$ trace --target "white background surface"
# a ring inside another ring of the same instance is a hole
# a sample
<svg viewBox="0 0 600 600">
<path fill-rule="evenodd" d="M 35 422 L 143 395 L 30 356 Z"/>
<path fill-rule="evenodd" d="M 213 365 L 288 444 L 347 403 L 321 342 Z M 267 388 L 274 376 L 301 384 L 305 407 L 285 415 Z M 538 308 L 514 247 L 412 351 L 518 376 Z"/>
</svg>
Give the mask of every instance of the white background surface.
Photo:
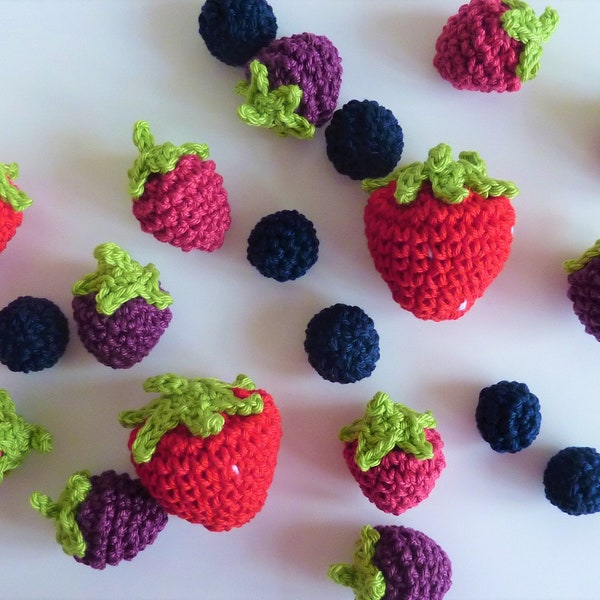
<svg viewBox="0 0 600 600">
<path fill-rule="evenodd" d="M 600 345 L 584 331 L 568 302 L 562 260 L 577 257 L 600 236 L 600 205 L 598 193 L 600 79 L 597 38 L 600 1 L 554 0 L 562 22 L 546 47 L 539 76 L 513 95 L 457 92 L 431 66 L 436 37 L 460 1 L 272 0 L 281 36 L 306 31 L 330 36 L 343 56 L 344 76 L 339 105 L 355 98 L 376 100 L 393 110 L 405 132 L 404 163 L 425 159 L 428 149 L 444 141 L 456 151 L 476 150 L 485 158 L 491 176 L 515 181 L 520 188 L 513 252 L 502 273 L 464 319 L 443 323 L 421 322 L 395 304 L 371 262 L 363 235 L 362 210 L 367 198 L 357 183 L 336 173 L 327 159 L 322 129 L 311 142 L 287 139 L 241 124 L 235 115 L 240 99 L 232 90 L 242 71 L 214 60 L 196 31 L 201 1 L 47 1 L 1 1 L 0 161 L 20 163 L 19 184 L 34 200 L 19 231 L 0 258 L 0 305 L 26 294 L 52 298 L 70 318 L 72 338 L 65 355 L 53 369 L 27 374 L 0 370 L 0 381 L 27 420 L 45 425 L 55 436 L 55 451 L 49 455 L 32 454 L 0 487 L 1 598 L 180 598 L 265 600 L 350 599 L 353 593 L 326 578 L 329 563 L 349 560 L 362 525 L 396 523 L 422 529 L 445 549 L 453 562 L 454 582 L 447 600 L 590 599 L 600 597 L 600 574 L 597 557 L 600 515 L 571 517 L 551 505 L 544 497 L 542 475 L 547 460 L 566 445 L 599 446 Z M 172 517 L 154 544 L 132 561 L 97 572 L 64 555 L 54 538 L 54 526 L 29 508 L 29 494 L 36 489 L 57 497 L 70 474 L 79 469 L 132 471 L 126 447 L 128 432 L 118 425 L 117 414 L 151 400 L 141 387 L 146 377 L 170 371 L 191 377 L 217 377 L 229 381 L 244 372 L 273 395 L 282 413 L 284 433 L 277 471 L 265 509 L 249 524 L 229 533 L 212 533 Z M 137 119 L 148 120 L 158 142 L 206 142 L 229 191 L 233 222 L 222 249 L 212 254 L 186 254 L 143 233 L 130 211 L 126 173 L 136 155 L 130 135 Z M 154 262 L 175 301 L 173 322 L 152 354 L 129 371 L 114 371 L 97 363 L 78 340 L 70 314 L 71 285 L 94 267 L 93 248 L 106 240 L 120 244 L 143 264 Z M 446 445 L 447 466 L 430 498 L 398 518 L 381 513 L 364 498 L 343 462 L 337 430 L 361 414 L 365 404 L 378 389 L 418 410 L 432 409 Z M 308 363 L 303 349 L 304 327 L 315 313 L 336 301 L 361 306 L 374 320 L 381 339 L 381 358 L 372 376 L 351 386 L 321 380 Z M 245 259 L 247 234 L 262 215 L 293 207 L 314 221 L 321 243 L 319 261 L 304 278 L 283 284 L 262 277 Z M 473 417 L 479 390 L 502 379 L 525 381 L 542 402 L 542 431 L 533 446 L 515 455 L 496 455 L 477 433 Z M 532 5 L 541 13 L 546 3 L 535 0 Z"/>
</svg>

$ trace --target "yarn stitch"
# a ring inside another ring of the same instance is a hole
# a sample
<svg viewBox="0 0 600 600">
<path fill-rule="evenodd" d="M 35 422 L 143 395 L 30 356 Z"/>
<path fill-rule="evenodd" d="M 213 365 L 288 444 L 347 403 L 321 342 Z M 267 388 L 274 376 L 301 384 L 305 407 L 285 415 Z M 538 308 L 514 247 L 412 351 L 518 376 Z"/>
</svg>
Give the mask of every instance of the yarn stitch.
<svg viewBox="0 0 600 600">
<path fill-rule="evenodd" d="M 17 163 L 12 163 L 8 164 L 0 162 L 0 253 L 4 250 L 7 244 L 14 236 L 23 219 L 23 212 L 32 204 L 32 200 L 14 184 L 14 180 L 18 177 L 19 169 Z"/>
</svg>

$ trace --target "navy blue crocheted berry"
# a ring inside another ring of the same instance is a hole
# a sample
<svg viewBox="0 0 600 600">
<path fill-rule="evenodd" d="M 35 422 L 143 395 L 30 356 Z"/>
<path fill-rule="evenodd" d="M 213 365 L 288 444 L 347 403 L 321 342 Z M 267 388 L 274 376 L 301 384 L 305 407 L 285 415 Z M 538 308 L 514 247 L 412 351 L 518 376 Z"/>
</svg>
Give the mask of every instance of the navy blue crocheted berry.
<svg viewBox="0 0 600 600">
<path fill-rule="evenodd" d="M 539 433 L 541 424 L 540 402 L 524 383 L 502 381 L 496 384 L 481 390 L 476 411 L 476 420 L 477 426 L 484 440 L 489 443 L 493 450 L 502 453 L 515 453 L 531 445 Z"/>
<path fill-rule="evenodd" d="M 547 499 L 565 513 L 576 516 L 600 512 L 600 454 L 594 448 L 586 447 L 568 447 L 555 454 L 549 461 L 545 470 L 543 480 Z"/>
<path fill-rule="evenodd" d="M 363 100 L 364 101 L 352 100 L 335 112 L 330 123 L 325 130 L 326 148 L 328 157 L 338 172 L 355 180 L 380 177 L 390 174 L 399 161 L 404 147 L 403 131 L 393 113 L 375 101 Z"/>
<path fill-rule="evenodd" d="M 317 261 L 319 244 L 316 231 L 311 221 L 295 210 L 283 210 L 263 217 L 255 226 L 248 237 L 247 259 L 263 275 L 281 282 L 297 279 L 305 274 Z"/>
<path fill-rule="evenodd" d="M 202 8 L 198 19 L 199 25 L 199 32 L 211 54 L 219 60 L 231 66 L 242 66 L 254 56 L 259 50 L 270 42 L 276 37 L 277 29 L 277 22 L 271 7 L 265 0 L 207 0 Z"/>
<path fill-rule="evenodd" d="M 53 366 L 65 352 L 69 339 L 69 331 L 68 322 L 65 316 L 58 306 L 48 299 L 28 296 L 21 296 L 14 300 L 0 311 L 0 361 L 12 371 L 18 371 L 27 373 L 31 371 L 39 371 Z"/>
<path fill-rule="evenodd" d="M 371 375 L 380 356 L 379 347 L 379 337 L 372 320 L 361 308 L 338 303 L 322 310 L 311 319 L 307 326 L 304 346 L 311 366 L 326 380 L 342 383 L 352 383 Z"/>
</svg>

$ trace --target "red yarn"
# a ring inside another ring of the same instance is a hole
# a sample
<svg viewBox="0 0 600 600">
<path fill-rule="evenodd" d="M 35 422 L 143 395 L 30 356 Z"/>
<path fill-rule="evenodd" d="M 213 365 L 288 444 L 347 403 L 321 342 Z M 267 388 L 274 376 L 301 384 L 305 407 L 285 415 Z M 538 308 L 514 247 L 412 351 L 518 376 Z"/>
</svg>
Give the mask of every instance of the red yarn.
<svg viewBox="0 0 600 600">
<path fill-rule="evenodd" d="M 23 212 L 14 210 L 14 209 L 9 203 L 5 202 L 0 199 L 0 253 L 5 249 L 7 244 L 14 236 L 18 227 L 21 225 L 23 218 Z"/>
</svg>

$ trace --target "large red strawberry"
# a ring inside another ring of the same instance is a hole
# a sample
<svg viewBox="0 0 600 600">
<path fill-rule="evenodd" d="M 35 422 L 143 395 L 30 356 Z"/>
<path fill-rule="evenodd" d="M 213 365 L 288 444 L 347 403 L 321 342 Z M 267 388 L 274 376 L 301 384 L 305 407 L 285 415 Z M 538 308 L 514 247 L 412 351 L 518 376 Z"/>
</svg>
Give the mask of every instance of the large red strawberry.
<svg viewBox="0 0 600 600">
<path fill-rule="evenodd" d="M 7 244 L 14 236 L 18 227 L 22 224 L 24 210 L 32 204 L 32 200 L 14 184 L 14 179 L 18 178 L 18 165 L 15 163 L 8 164 L 0 163 L 0 253 L 4 250 Z"/>
<path fill-rule="evenodd" d="M 200 524 L 212 531 L 226 531 L 243 525 L 252 519 L 263 507 L 275 470 L 282 431 L 279 412 L 270 395 L 256 387 L 248 377 L 239 375 L 231 385 L 216 379 L 188 379 L 172 374 L 151 377 L 144 383 L 144 390 L 162 394 L 143 409 L 123 412 L 119 419 L 122 425 L 133 428 L 129 441 L 132 462 L 137 474 L 152 495 L 168 512 L 191 522 Z"/>
<path fill-rule="evenodd" d="M 467 312 L 501 271 L 509 255 L 516 212 L 509 201 L 519 192 L 514 183 L 488 178 L 484 160 L 475 152 L 461 152 L 457 161 L 453 160 L 451 148 L 444 143 L 430 150 L 427 161 L 398 168 L 385 178 L 362 181 L 364 189 L 371 192 L 364 214 L 365 230 L 369 249 L 376 268 L 390 288 L 394 300 L 421 319 L 438 321 L 459 318 Z"/>
<path fill-rule="evenodd" d="M 208 147 L 204 144 L 186 143 L 177 147 L 169 142 L 156 146 L 147 121 L 138 121 L 134 127 L 133 139 L 140 153 L 129 173 L 129 191 L 133 201 L 133 213 L 140 223 L 142 230 L 151 234 L 159 241 L 168 243 L 186 252 L 196 249 L 210 252 L 223 246 L 225 234 L 231 224 L 230 209 L 227 192 L 223 187 L 223 178 L 215 170 L 215 163 L 208 159 Z"/>
</svg>

